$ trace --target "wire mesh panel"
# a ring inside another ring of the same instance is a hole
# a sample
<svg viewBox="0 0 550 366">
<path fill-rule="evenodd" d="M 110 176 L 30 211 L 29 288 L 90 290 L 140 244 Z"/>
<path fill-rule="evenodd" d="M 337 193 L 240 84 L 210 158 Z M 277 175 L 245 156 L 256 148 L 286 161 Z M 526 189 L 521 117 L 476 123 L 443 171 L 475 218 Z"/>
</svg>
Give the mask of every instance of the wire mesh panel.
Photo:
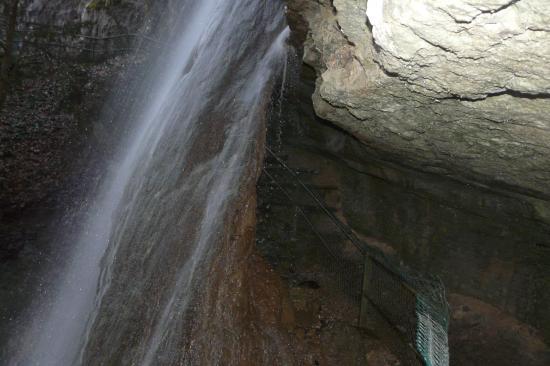
<svg viewBox="0 0 550 366">
<path fill-rule="evenodd" d="M 408 343 L 413 344 L 416 336 L 416 296 L 398 275 L 389 270 L 378 261 L 371 258 L 367 260 L 371 267 L 370 272 L 370 280 L 367 289 L 367 298 L 371 301 L 373 305 L 400 333 L 404 334 Z"/>
<path fill-rule="evenodd" d="M 362 274 L 363 267 L 361 263 L 337 254 L 342 250 L 340 243 L 332 242 L 322 246 L 322 249 L 325 253 L 324 257 L 325 267 L 330 274 L 336 279 L 336 284 L 342 293 L 348 298 L 357 304 L 357 309 L 359 309 L 362 290 Z M 354 315 L 358 318 L 360 314 L 358 313 Z"/>
<path fill-rule="evenodd" d="M 367 283 L 364 287 L 366 292 L 365 297 L 387 321 L 401 333 L 407 346 L 413 348 L 425 366 L 449 366 L 448 333 L 449 313 L 443 286 L 439 281 L 426 279 L 403 270 L 368 256 L 366 258 Z"/>
<path fill-rule="evenodd" d="M 419 275 L 386 258 L 383 254 L 360 241 L 349 227 L 345 224 L 330 210 L 322 199 L 323 194 L 301 180 L 300 175 L 286 164 L 284 160 L 267 147 L 269 161 L 274 165 L 278 164 L 282 169 L 263 170 L 265 174 L 289 202 L 293 202 L 300 217 L 311 229 L 317 238 L 319 257 L 324 270 L 331 275 L 338 290 L 356 304 L 356 309 L 360 309 L 358 319 L 361 325 L 365 324 L 365 316 L 373 309 L 384 322 L 393 328 L 402 341 L 397 351 L 408 365 L 449 366 L 448 337 L 449 312 L 443 285 L 440 281 Z"/>
<path fill-rule="evenodd" d="M 417 279 L 417 288 L 419 289 L 416 300 L 417 328 L 417 334 L 415 344 L 418 351 L 424 360 L 427 366 L 449 366 L 448 326 L 449 328 L 449 310 L 445 295 L 444 287 L 440 281 L 423 281 L 419 284 Z"/>
<path fill-rule="evenodd" d="M 418 323 L 417 327 L 416 348 L 424 360 L 427 366 L 445 366 L 449 365 L 448 328 L 437 319 L 437 313 L 434 314 L 430 305 L 420 295 L 417 299 L 417 315 Z"/>
</svg>

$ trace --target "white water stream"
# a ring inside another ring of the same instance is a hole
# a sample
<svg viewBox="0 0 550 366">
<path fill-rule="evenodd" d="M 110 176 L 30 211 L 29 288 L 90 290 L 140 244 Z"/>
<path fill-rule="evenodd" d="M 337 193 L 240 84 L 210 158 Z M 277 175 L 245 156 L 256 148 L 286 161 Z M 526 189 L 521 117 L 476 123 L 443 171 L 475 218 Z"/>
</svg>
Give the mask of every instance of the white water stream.
<svg viewBox="0 0 550 366">
<path fill-rule="evenodd" d="M 255 140 L 261 133 L 258 122 L 265 108 L 265 91 L 275 72 L 279 72 L 284 56 L 286 35 L 282 6 L 279 2 L 267 0 L 181 0 L 178 13 L 169 15 L 177 26 L 165 35 L 169 48 L 158 55 L 142 88 L 149 91 L 131 109 L 125 122 L 131 132 L 121 146 L 115 161 L 110 165 L 100 191 L 95 195 L 78 240 L 71 245 L 70 261 L 52 292 L 51 301 L 43 303 L 34 311 L 20 350 L 9 362 L 14 365 L 130 364 L 136 365 L 172 364 L 180 360 L 179 347 L 185 313 L 201 275 L 221 231 L 231 203 L 239 189 Z"/>
</svg>

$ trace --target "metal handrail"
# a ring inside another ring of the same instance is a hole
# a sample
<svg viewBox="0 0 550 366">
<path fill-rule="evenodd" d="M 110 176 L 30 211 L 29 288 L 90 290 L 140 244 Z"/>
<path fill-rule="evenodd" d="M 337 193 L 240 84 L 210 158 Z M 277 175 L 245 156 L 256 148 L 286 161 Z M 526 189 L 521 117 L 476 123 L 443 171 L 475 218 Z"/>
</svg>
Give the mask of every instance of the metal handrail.
<svg viewBox="0 0 550 366">
<path fill-rule="evenodd" d="M 284 168 L 295 178 L 298 183 L 315 201 L 318 205 L 333 222 L 342 232 L 354 245 L 363 255 L 367 254 L 366 245 L 362 242 L 353 234 L 351 229 L 347 227 L 327 208 L 319 197 L 308 187 L 302 181 L 297 173 L 292 169 L 279 157 L 268 147 L 265 148 L 271 156 Z"/>
<path fill-rule="evenodd" d="M 365 261 L 369 260 L 385 271 L 399 282 L 403 288 L 413 296 L 416 302 L 429 306 L 437 314 L 437 309 L 431 307 L 430 300 L 430 296 L 418 290 L 415 286 L 415 282 L 410 280 L 402 273 L 390 265 L 381 257 L 373 252 L 371 248 L 365 243 L 355 236 L 352 229 L 338 219 L 326 206 L 321 198 L 314 192 L 302 181 L 297 173 L 291 168 L 270 148 L 266 146 L 266 151 L 287 171 L 315 202 L 318 206 L 332 221 L 335 225 L 356 248 L 362 254 Z M 366 295 L 366 299 L 386 321 L 400 333 L 404 333 L 393 322 L 388 314 L 373 300 Z M 313 224 L 301 208 L 296 206 L 309 225 L 320 239 L 324 246 L 332 256 L 336 256 L 321 234 L 316 230 Z M 421 355 L 418 344 L 413 345 L 405 340 L 403 341 L 414 351 L 415 357 L 427 364 L 430 357 Z M 292 200 L 290 193 L 278 183 L 276 179 L 264 167 L 264 172 L 276 185 L 285 195 L 291 202 Z M 448 315 L 448 307 L 447 310 L 442 310 Z M 365 291 L 364 282 L 363 284 L 363 292 Z"/>
</svg>

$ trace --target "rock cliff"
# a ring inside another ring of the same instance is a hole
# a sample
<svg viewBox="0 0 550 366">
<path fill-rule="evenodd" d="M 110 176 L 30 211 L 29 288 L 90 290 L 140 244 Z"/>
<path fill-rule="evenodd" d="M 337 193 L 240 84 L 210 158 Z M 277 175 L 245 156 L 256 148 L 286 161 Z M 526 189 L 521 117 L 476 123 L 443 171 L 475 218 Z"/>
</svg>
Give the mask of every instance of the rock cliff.
<svg viewBox="0 0 550 366">
<path fill-rule="evenodd" d="M 154 38 L 156 31 L 162 26 L 170 26 L 170 19 L 163 22 L 157 22 L 165 6 L 173 7 L 176 1 L 160 2 L 155 2 L 144 0 L 64 0 L 22 0 L 22 15 L 18 27 L 23 31 L 24 37 L 23 46 L 38 45 L 68 56 L 91 56 L 95 58 L 123 54 L 139 45 L 162 44 Z"/>
<path fill-rule="evenodd" d="M 491 1 L 463 0 L 413 0 L 404 1 L 382 0 L 345 0 L 325 1 L 289 0 L 289 7 L 294 28 L 307 37 L 304 44 L 304 61 L 316 70 L 317 82 L 313 99 L 316 112 L 319 116 L 335 123 L 357 137 L 383 159 L 390 160 L 427 172 L 431 172 L 478 184 L 503 187 L 535 197 L 546 199 L 550 196 L 550 123 L 547 116 L 550 111 L 550 3 L 544 0 L 495 0 Z"/>
<path fill-rule="evenodd" d="M 303 61 L 310 67 L 302 73 L 302 81 L 315 83 L 312 98 L 316 118 L 300 112 L 296 119 L 309 130 L 330 129 L 320 119 L 329 121 L 344 131 L 310 132 L 336 161 L 336 171 L 346 166 L 351 170 L 342 176 L 342 209 L 349 224 L 361 233 L 387 242 L 403 261 L 420 270 L 441 276 L 449 292 L 472 297 L 493 305 L 542 331 L 546 340 L 550 340 L 550 320 L 544 309 L 548 308 L 548 271 L 550 220 L 550 69 L 550 3 L 544 0 L 287 0 L 289 22 L 294 32 L 293 42 L 303 53 Z"/>
</svg>

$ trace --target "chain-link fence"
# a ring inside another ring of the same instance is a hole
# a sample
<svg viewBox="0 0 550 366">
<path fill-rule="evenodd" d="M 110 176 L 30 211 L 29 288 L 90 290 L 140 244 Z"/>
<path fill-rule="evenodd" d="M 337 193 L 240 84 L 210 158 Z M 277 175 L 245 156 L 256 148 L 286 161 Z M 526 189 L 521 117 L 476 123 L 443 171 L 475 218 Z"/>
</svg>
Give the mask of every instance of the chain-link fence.
<svg viewBox="0 0 550 366">
<path fill-rule="evenodd" d="M 321 260 L 324 267 L 336 281 L 336 285 L 355 303 L 360 311 L 357 318 L 361 327 L 369 327 L 369 317 L 376 316 L 392 328 L 398 336 L 401 349 L 396 351 L 408 365 L 445 366 L 449 364 L 448 339 L 449 312 L 443 285 L 439 280 L 422 276 L 394 262 L 379 251 L 361 241 L 347 225 L 326 205 L 317 189 L 304 182 L 298 172 L 288 166 L 285 161 L 272 150 L 267 147 L 267 159 L 272 168 L 264 169 L 264 174 L 286 199 L 294 203 L 298 213 L 316 235 L 321 245 L 319 249 L 324 253 Z M 312 209 L 323 214 L 324 218 L 312 214 Z"/>
</svg>

